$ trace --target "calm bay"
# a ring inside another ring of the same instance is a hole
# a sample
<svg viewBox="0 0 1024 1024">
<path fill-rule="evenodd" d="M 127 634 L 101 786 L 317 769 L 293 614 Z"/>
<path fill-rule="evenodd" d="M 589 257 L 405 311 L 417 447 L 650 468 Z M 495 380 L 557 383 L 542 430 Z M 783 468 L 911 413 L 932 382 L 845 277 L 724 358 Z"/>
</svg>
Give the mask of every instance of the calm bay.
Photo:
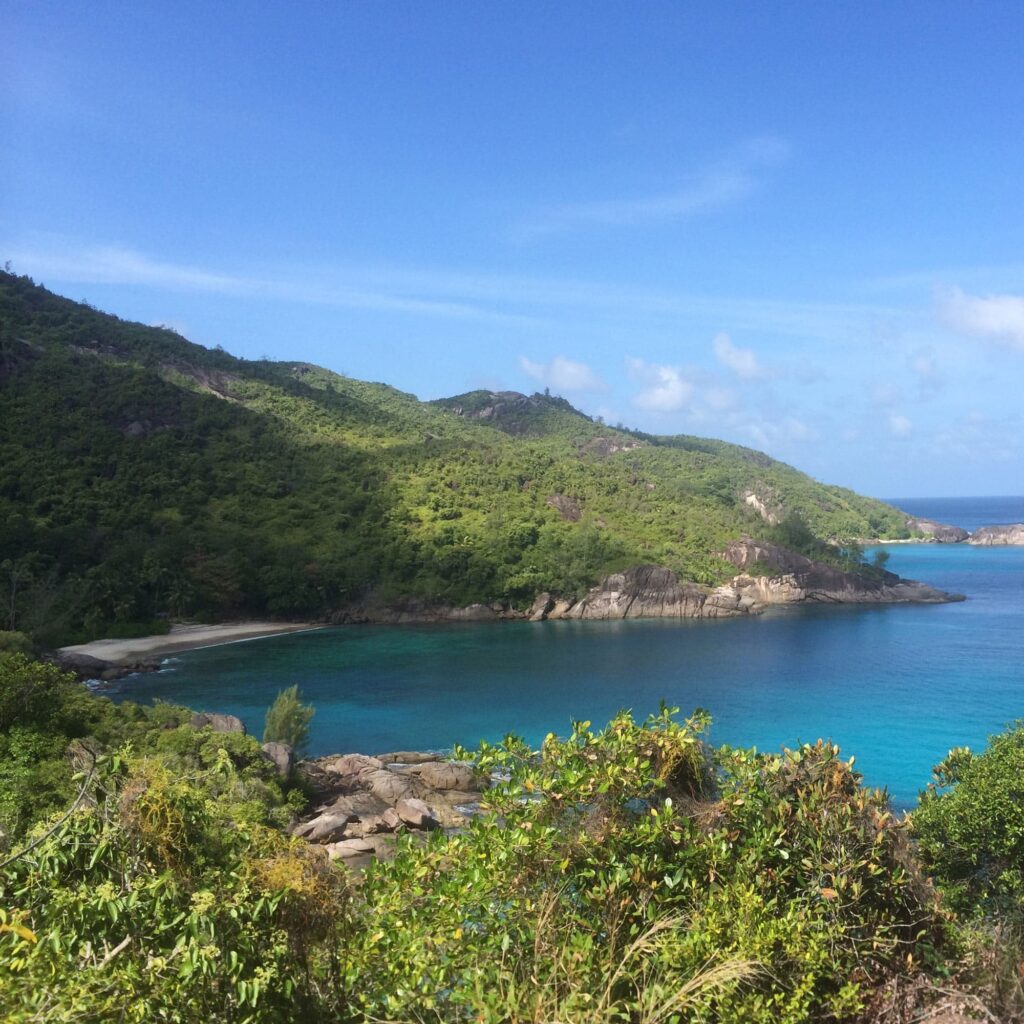
<svg viewBox="0 0 1024 1024">
<path fill-rule="evenodd" d="M 623 706 L 642 717 L 664 700 L 683 709 L 707 708 L 713 716 L 712 741 L 771 750 L 824 736 L 837 741 L 873 785 L 887 786 L 896 807 L 909 807 L 929 780 L 931 767 L 954 745 L 981 747 L 988 736 L 1024 714 L 1024 671 L 1021 654 L 1024 619 L 1024 548 L 890 544 L 890 570 L 968 596 L 967 602 L 940 606 L 820 607 L 775 610 L 751 619 L 686 622 L 659 620 L 339 627 L 208 648 L 173 657 L 159 673 L 126 678 L 111 695 L 116 699 L 165 700 L 240 716 L 252 733 L 261 733 L 265 709 L 281 688 L 298 682 L 304 699 L 315 704 L 310 753 L 444 748 L 515 733 L 537 743 L 548 731 L 565 732 L 572 717 L 602 724 Z M 897 500 L 906 511 L 966 527 L 1024 520 L 1024 498 Z"/>
</svg>

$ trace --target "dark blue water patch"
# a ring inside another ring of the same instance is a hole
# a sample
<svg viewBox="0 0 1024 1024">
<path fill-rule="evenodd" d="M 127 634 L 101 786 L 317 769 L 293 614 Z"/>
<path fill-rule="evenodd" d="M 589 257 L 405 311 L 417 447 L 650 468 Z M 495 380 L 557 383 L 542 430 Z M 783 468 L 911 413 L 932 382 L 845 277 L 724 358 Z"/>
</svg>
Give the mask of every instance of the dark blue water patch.
<svg viewBox="0 0 1024 1024">
<path fill-rule="evenodd" d="M 311 734 L 311 753 L 409 748 L 440 749 L 516 733 L 537 744 L 548 731 L 565 732 L 572 718 L 602 723 L 623 707 L 645 716 L 664 699 L 687 713 L 700 706 L 713 713 L 713 741 L 769 749 L 822 737 L 835 739 L 874 785 L 887 786 L 898 806 L 909 806 L 929 780 L 931 767 L 955 745 L 983 746 L 987 736 L 1024 714 L 1024 675 L 1021 668 L 1021 630 L 1024 625 L 1024 548 L 974 548 L 958 545 L 890 545 L 892 570 L 969 596 L 967 602 L 940 606 L 832 607 L 778 610 L 757 618 L 691 622 L 665 620 L 344 627 L 209 648 L 176 656 L 164 672 L 127 679 L 115 699 L 163 699 L 240 716 L 252 733 L 261 733 L 266 708 L 280 689 L 298 682 L 304 698 L 317 706 Z"/>
<path fill-rule="evenodd" d="M 884 499 L 889 503 L 916 517 L 931 519 L 938 522 L 960 527 L 970 532 L 987 525 L 1001 525 L 1024 522 L 1024 497 L 991 497 L 963 498 L 902 498 Z"/>
</svg>

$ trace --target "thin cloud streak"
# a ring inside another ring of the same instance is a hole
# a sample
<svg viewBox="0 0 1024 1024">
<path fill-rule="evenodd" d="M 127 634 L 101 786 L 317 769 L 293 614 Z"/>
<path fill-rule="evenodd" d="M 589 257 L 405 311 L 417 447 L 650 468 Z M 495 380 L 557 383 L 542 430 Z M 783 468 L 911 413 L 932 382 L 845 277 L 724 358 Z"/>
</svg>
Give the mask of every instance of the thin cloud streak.
<svg viewBox="0 0 1024 1024">
<path fill-rule="evenodd" d="M 760 187 L 762 181 L 759 171 L 781 163 L 789 157 L 790 148 L 783 140 L 766 137 L 752 139 L 743 144 L 727 159 L 685 176 L 677 188 L 651 195 L 564 203 L 545 211 L 533 222 L 520 227 L 516 233 L 526 239 L 593 226 L 633 227 L 677 221 L 712 212 L 745 200 Z"/>
<path fill-rule="evenodd" d="M 577 323 L 584 314 L 600 315 L 603 324 L 612 316 L 629 322 L 638 316 L 659 317 L 676 324 L 710 319 L 736 330 L 754 330 L 823 341 L 848 338 L 853 324 L 907 315 L 897 307 L 841 302 L 835 303 L 673 293 L 594 281 L 398 268 L 279 266 L 271 273 L 230 273 L 154 259 L 132 248 L 113 246 L 87 246 L 59 239 L 36 245 L 0 243 L 0 257 L 12 260 L 17 271 L 31 274 L 38 279 L 83 284 L 132 285 L 229 296 L 517 324 L 529 328 L 560 321 L 568 310 Z"/>
<path fill-rule="evenodd" d="M 209 293 L 233 297 L 268 298 L 290 302 L 468 319 L 511 321 L 526 324 L 537 324 L 536 318 L 486 309 L 466 303 L 425 299 L 392 293 L 365 290 L 341 283 L 336 285 L 296 282 L 285 279 L 212 272 L 198 268 L 155 260 L 130 249 L 108 246 L 100 246 L 52 254 L 28 249 L 6 249 L 17 269 L 23 266 L 37 277 L 84 283 L 138 285 L 177 291 Z"/>
</svg>

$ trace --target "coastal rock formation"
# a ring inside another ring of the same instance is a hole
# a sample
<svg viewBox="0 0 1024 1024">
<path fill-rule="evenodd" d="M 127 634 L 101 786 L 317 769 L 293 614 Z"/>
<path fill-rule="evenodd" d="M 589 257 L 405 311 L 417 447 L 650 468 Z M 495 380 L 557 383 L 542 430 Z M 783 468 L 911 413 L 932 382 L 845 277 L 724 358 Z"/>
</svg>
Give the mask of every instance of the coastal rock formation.
<svg viewBox="0 0 1024 1024">
<path fill-rule="evenodd" d="M 723 558 L 742 570 L 757 569 L 756 575 L 746 571 L 733 579 L 731 586 L 760 606 L 805 602 L 866 604 L 875 603 L 940 603 L 963 600 L 963 595 L 953 595 L 916 581 L 903 579 L 895 574 L 876 569 L 870 573 L 847 572 L 770 543 L 745 539 L 730 543 L 722 554 Z"/>
<path fill-rule="evenodd" d="M 642 565 L 606 577 L 580 600 L 565 611 L 561 617 L 576 619 L 619 619 L 649 617 L 674 618 L 709 618 L 745 614 L 752 610 L 753 602 L 726 586 L 712 590 L 693 583 L 680 583 L 675 573 L 663 567 L 651 565 Z"/>
<path fill-rule="evenodd" d="M 394 832 L 405 828 L 420 831 L 463 826 L 467 807 L 478 803 L 485 782 L 470 765 L 438 760 L 435 754 L 403 750 L 374 757 L 361 754 L 336 755 L 298 764 L 297 768 L 317 797 L 313 810 L 292 828 L 293 834 L 325 848 L 329 856 L 353 867 L 363 866 L 372 856 L 389 856 Z"/>
<path fill-rule="evenodd" d="M 987 526 L 978 528 L 967 540 L 968 544 L 978 546 L 1004 546 L 1008 545 L 1017 546 L 1024 545 L 1024 523 Z"/>
<path fill-rule="evenodd" d="M 674 618 L 710 618 L 746 614 L 756 610 L 751 600 L 727 586 L 712 589 L 693 583 L 680 582 L 675 573 L 666 568 L 654 565 L 642 565 L 606 577 L 578 601 L 563 599 L 556 600 L 546 593 L 539 596 L 528 614 L 530 621 L 565 619 L 617 619 L 651 617 Z"/>
<path fill-rule="evenodd" d="M 939 603 L 964 599 L 882 570 L 847 572 L 771 543 L 744 539 L 731 542 L 719 556 L 742 571 L 727 584 L 714 589 L 679 580 L 670 569 L 647 564 L 607 576 L 577 602 L 553 599 L 548 593 L 538 596 L 528 616 L 531 621 L 559 619 L 619 619 L 649 617 L 672 618 L 715 618 L 758 613 L 770 605 L 807 602 L 867 604 L 874 603 Z"/>
<path fill-rule="evenodd" d="M 969 535 L 967 531 L 959 527 L 940 523 L 922 518 L 908 517 L 906 521 L 906 528 L 913 533 L 919 533 L 938 543 L 959 543 L 968 539 Z"/>
</svg>

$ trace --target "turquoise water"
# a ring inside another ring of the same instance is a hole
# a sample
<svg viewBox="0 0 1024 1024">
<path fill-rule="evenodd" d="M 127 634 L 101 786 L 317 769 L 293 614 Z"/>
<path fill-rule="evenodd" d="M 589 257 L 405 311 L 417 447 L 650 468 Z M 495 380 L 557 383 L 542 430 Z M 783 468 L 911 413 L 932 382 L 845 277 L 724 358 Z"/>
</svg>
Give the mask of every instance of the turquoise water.
<svg viewBox="0 0 1024 1024">
<path fill-rule="evenodd" d="M 169 661 L 165 671 L 125 680 L 114 697 L 146 700 L 157 698 L 239 715 L 253 733 L 261 733 L 265 709 L 279 689 L 296 681 L 317 710 L 311 733 L 311 753 L 445 747 L 498 738 L 510 730 L 538 742 L 547 731 L 563 731 L 574 716 L 602 723 L 623 706 L 643 716 L 663 699 L 684 709 L 707 708 L 714 717 L 712 740 L 767 749 L 826 736 L 838 742 L 872 784 L 887 786 L 897 807 L 910 806 L 929 779 L 931 767 L 954 745 L 982 746 L 989 734 L 1024 714 L 1024 670 L 1021 657 L 1024 620 L 1024 548 L 974 548 L 958 545 L 892 545 L 890 567 L 899 574 L 969 595 L 966 602 L 954 605 L 786 609 L 749 619 L 681 623 L 668 621 L 512 623 L 392 627 L 342 627 L 192 651 Z"/>
</svg>

